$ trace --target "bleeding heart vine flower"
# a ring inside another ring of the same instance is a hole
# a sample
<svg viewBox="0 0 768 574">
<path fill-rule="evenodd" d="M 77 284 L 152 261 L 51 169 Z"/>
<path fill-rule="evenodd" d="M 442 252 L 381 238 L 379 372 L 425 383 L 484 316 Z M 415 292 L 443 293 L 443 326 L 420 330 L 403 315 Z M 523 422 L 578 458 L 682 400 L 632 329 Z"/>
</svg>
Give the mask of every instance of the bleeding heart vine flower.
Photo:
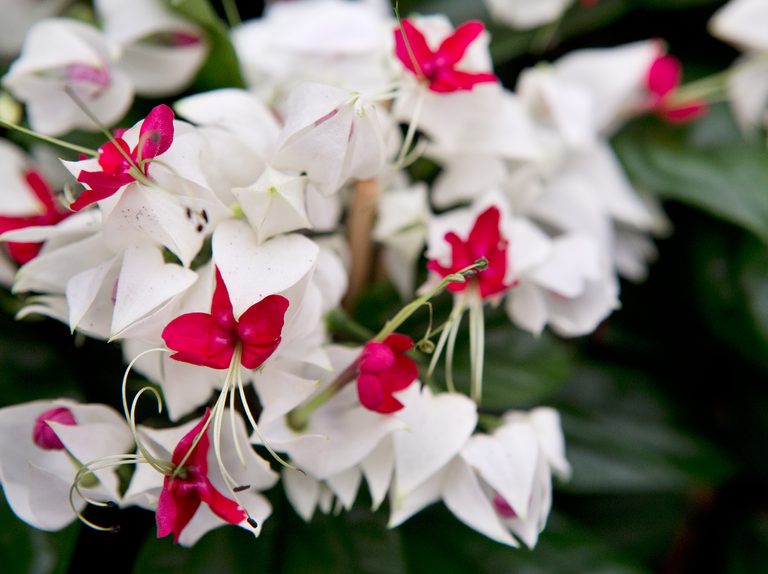
<svg viewBox="0 0 768 574">
<path fill-rule="evenodd" d="M 36 418 L 32 434 L 35 445 L 45 450 L 64 450 L 65 446 L 60 439 L 49 423 L 53 422 L 58 424 L 70 426 L 74 426 L 78 423 L 71 410 L 67 407 L 59 406 L 48 410 L 42 413 Z"/>
<path fill-rule="evenodd" d="M 58 204 L 52 191 L 40 173 L 34 170 L 28 170 L 23 174 L 28 187 L 33 193 L 40 205 L 41 212 L 23 216 L 16 216 L 0 215 L 0 234 L 10 231 L 30 227 L 55 225 L 71 215 Z M 37 256 L 43 244 L 34 242 L 7 242 L 7 250 L 11 258 L 19 264 L 22 265 L 30 261 Z"/>
<path fill-rule="evenodd" d="M 257 369 L 270 357 L 280 343 L 285 313 L 288 307 L 288 299 L 278 295 L 270 295 L 252 306 L 236 320 L 227 288 L 217 268 L 216 273 L 216 288 L 213 295 L 210 313 L 189 313 L 176 318 L 164 328 L 162 336 L 169 348 L 177 352 L 171 358 L 187 363 L 218 369 L 228 369 L 238 348 L 238 360 L 246 369 Z"/>
<path fill-rule="evenodd" d="M 151 161 L 168 150 L 174 139 L 173 112 L 168 106 L 162 104 L 152 109 L 141 125 L 138 144 L 132 149 L 119 135 L 99 148 L 98 164 L 102 171 L 81 171 L 77 179 L 87 187 L 71 205 L 73 211 L 78 211 L 96 202 L 113 196 L 121 187 L 150 176 L 148 172 Z"/>
<path fill-rule="evenodd" d="M 207 456 L 210 445 L 208 434 L 208 426 L 210 422 L 210 409 L 207 409 L 199 423 L 183 437 L 174 450 L 172 457 L 172 462 L 175 468 L 173 473 L 164 477 L 163 487 L 158 502 L 156 514 L 158 539 L 173 533 L 174 542 L 178 544 L 180 535 L 197 511 L 201 503 L 205 503 L 219 518 L 231 524 L 238 524 L 248 520 L 254 528 L 258 525 L 248 515 L 245 509 L 234 500 L 228 498 L 216 489 L 208 478 L 208 467 Z"/>
<path fill-rule="evenodd" d="M 469 47 L 485 29 L 481 21 L 468 21 L 459 26 L 451 35 L 444 39 L 436 51 L 431 49 L 423 33 L 405 18 L 401 22 L 402 28 L 395 29 L 395 52 L 397 57 L 408 70 L 418 78 L 424 80 L 431 91 L 441 93 L 448 93 L 463 90 L 472 90 L 476 84 L 499 81 L 493 73 L 488 72 L 474 73 L 456 69 Z"/>
<path fill-rule="evenodd" d="M 435 260 L 430 260 L 427 265 L 428 269 L 444 277 L 457 272 L 481 258 L 485 258 L 489 264 L 485 270 L 465 283 L 452 283 L 447 286 L 448 290 L 455 293 L 463 292 L 467 287 L 474 285 L 483 299 L 497 295 L 514 286 L 514 282 L 507 281 L 507 254 L 508 242 L 501 232 L 500 226 L 501 214 L 498 207 L 492 206 L 478 215 L 466 239 L 462 239 L 453 231 L 446 233 L 445 240 L 452 248 L 450 264 L 446 266 Z"/>
<path fill-rule="evenodd" d="M 212 299 L 210 313 L 187 313 L 176 318 L 165 327 L 162 336 L 168 347 L 177 352 L 170 358 L 190 364 L 217 369 L 228 369 L 220 395 L 213 409 L 214 427 L 219 428 L 228 396 L 232 405 L 237 391 L 246 415 L 255 433 L 262 436 L 246 399 L 242 378 L 241 367 L 252 370 L 260 368 L 279 346 L 286 313 L 290 302 L 280 295 L 269 295 L 251 306 L 236 319 L 229 293 L 218 269 L 216 269 L 216 286 Z M 213 444 L 219 460 L 220 446 L 218 440 Z M 269 446 L 265 445 L 279 462 L 284 462 Z M 226 470 L 222 468 L 222 474 L 227 475 Z M 229 410 L 233 417 L 234 410 Z"/>
<path fill-rule="evenodd" d="M 649 107 L 664 119 L 672 123 L 683 123 L 694 120 L 707 112 L 708 106 L 705 100 L 695 99 L 688 101 L 677 101 L 676 94 L 682 80 L 682 65 L 678 59 L 668 54 L 664 54 L 656 58 L 649 69 L 646 82 L 649 95 Z"/>
<path fill-rule="evenodd" d="M 415 362 L 404 353 L 413 348 L 413 342 L 410 337 L 397 333 L 392 333 L 381 342 L 375 341 L 370 341 L 365 345 L 359 361 L 357 383 L 358 396 L 362 405 L 368 409 L 381 413 L 390 413 L 395 412 L 403 408 L 403 404 L 394 397 L 393 393 L 406 389 L 418 378 L 418 368 Z"/>
<path fill-rule="evenodd" d="M 452 311 L 439 338 L 429 369 L 429 375 L 433 372 L 447 343 L 447 360 L 446 380 L 449 390 L 453 391 L 452 366 L 455 342 L 465 309 L 469 307 L 470 319 L 470 346 L 472 398 L 479 403 L 482 393 L 482 379 L 484 344 L 484 319 L 483 302 L 488 299 L 497 301 L 504 292 L 515 286 L 516 282 L 508 280 L 508 243 L 501 231 L 501 213 L 498 207 L 490 206 L 477 216 L 465 241 L 452 231 L 446 233 L 443 240 L 451 246 L 451 262 L 446 265 L 437 260 L 429 260 L 427 268 L 445 278 L 463 267 L 465 261 L 485 260 L 487 266 L 483 272 L 462 283 L 450 283 L 446 289 L 458 294 Z"/>
</svg>

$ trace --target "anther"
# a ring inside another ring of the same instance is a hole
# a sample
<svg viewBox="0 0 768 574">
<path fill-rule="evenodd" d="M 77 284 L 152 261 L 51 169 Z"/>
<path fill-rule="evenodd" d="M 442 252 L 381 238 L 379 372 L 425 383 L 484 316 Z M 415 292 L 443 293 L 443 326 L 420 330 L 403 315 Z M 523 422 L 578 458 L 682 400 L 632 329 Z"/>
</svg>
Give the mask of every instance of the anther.
<svg viewBox="0 0 768 574">
<path fill-rule="evenodd" d="M 249 489 L 250 489 L 250 485 L 241 485 L 233 488 L 233 492 L 237 493 L 245 491 Z"/>
<path fill-rule="evenodd" d="M 206 224 L 210 221 L 209 220 L 207 213 L 205 209 L 204 208 L 201 212 L 201 215 L 203 219 Z"/>
<path fill-rule="evenodd" d="M 247 523 L 253 528 L 258 528 L 258 523 L 255 519 L 250 516 L 249 515 L 246 519 Z"/>
</svg>

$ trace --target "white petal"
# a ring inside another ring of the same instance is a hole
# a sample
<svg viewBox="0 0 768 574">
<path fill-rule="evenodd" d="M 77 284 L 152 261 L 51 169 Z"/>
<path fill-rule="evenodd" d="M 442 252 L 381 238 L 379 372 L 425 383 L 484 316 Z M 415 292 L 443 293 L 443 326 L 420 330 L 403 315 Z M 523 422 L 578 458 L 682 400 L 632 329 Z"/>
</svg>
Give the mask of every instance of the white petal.
<svg viewBox="0 0 768 574">
<path fill-rule="evenodd" d="M 394 453 L 392 441 L 387 440 L 383 440 L 379 444 L 361 463 L 360 465 L 368 485 L 372 500 L 372 510 L 374 511 L 378 509 L 385 497 L 392 480 L 394 467 Z"/>
<path fill-rule="evenodd" d="M 219 225 L 213 236 L 213 257 L 227 285 L 234 309 L 236 319 L 251 306 L 269 295 L 282 292 L 295 285 L 305 277 L 315 264 L 319 249 L 315 243 L 301 235 L 290 235 L 277 237 L 262 244 L 258 243 L 255 233 L 244 221 L 227 221 Z"/>
<path fill-rule="evenodd" d="M 396 496 L 399 496 L 410 492 L 445 466 L 462 448 L 474 430 L 477 422 L 476 404 L 464 395 L 444 393 L 434 396 L 426 385 L 421 391 L 418 384 L 415 384 L 396 396 L 406 407 L 396 414 L 407 426 L 406 430 L 393 434 L 395 457 Z"/>
<path fill-rule="evenodd" d="M 66 289 L 67 302 L 69 307 L 69 324 L 72 331 L 76 329 L 82 320 L 95 303 L 99 295 L 104 295 L 105 285 L 108 291 L 112 292 L 115 286 L 113 282 L 117 278 L 116 267 L 118 255 L 111 259 L 93 268 L 84 271 L 74 276 L 67 282 Z"/>
<path fill-rule="evenodd" d="M 501 522 L 493 506 L 474 473 L 461 459 L 457 458 L 447 467 L 442 490 L 443 499 L 446 505 L 456 517 L 470 527 L 496 541 L 507 545 L 517 547 L 517 543 Z"/>
<path fill-rule="evenodd" d="M 424 508 L 440 500 L 444 477 L 444 470 L 437 473 L 406 494 L 396 494 L 394 488 L 390 492 L 390 517 L 388 523 L 389 528 L 397 527 L 409 518 L 420 511 Z"/>
<path fill-rule="evenodd" d="M 307 474 L 294 470 L 288 469 L 284 469 L 282 473 L 283 484 L 287 498 L 297 513 L 307 522 L 311 520 L 319 501 L 320 491 L 320 485 L 319 481 Z"/>
<path fill-rule="evenodd" d="M 112 337 L 121 332 L 134 322 L 140 319 L 173 297 L 188 289 L 197 279 L 196 273 L 175 264 L 165 264 L 160 250 L 147 244 L 130 248 L 125 252 L 117 286 L 115 305 L 111 328 Z"/>
<path fill-rule="evenodd" d="M 462 451 L 461 455 L 465 462 L 475 469 L 487 484 L 499 493 L 523 520 L 527 517 L 528 505 L 531 494 L 536 466 L 539 455 L 539 446 L 536 434 L 527 424 L 514 424 L 503 428 L 503 436 L 501 436 L 501 430 L 492 437 L 480 434 L 473 436 Z"/>
<path fill-rule="evenodd" d="M 731 0 L 728 4 L 719 10 L 713 17 L 710 23 L 711 30 L 714 35 L 742 47 L 754 50 L 768 51 L 768 31 L 765 24 L 768 20 L 768 6 L 761 0 Z"/>
<path fill-rule="evenodd" d="M 326 482 L 328 486 L 338 498 L 341 503 L 346 510 L 350 510 L 354 503 L 361 481 L 362 475 L 359 467 L 353 467 L 343 472 L 329 477 Z"/>
<path fill-rule="evenodd" d="M 278 234 L 311 227 L 305 204 L 305 180 L 300 176 L 289 175 L 268 167 L 254 184 L 246 188 L 236 188 L 231 191 L 240 203 L 242 209 L 257 232 L 257 236 L 260 243 Z"/>
<path fill-rule="evenodd" d="M 318 381 L 300 377 L 281 369 L 272 362 L 268 362 L 261 372 L 254 373 L 253 380 L 263 409 L 259 418 L 260 424 L 265 424 L 278 418 L 288 413 L 311 395 L 318 388 Z"/>
</svg>

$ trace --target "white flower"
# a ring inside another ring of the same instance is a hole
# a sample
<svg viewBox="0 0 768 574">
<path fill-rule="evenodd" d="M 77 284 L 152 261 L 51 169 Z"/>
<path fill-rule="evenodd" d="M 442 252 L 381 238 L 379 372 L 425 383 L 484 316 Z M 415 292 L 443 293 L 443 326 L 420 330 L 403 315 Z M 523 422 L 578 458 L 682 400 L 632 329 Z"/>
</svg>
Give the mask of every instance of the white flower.
<svg viewBox="0 0 768 574">
<path fill-rule="evenodd" d="M 559 18 L 573 0 L 485 0 L 486 5 L 494 18 L 514 28 L 525 29 L 536 27 L 553 21 Z"/>
<path fill-rule="evenodd" d="M 132 435 L 122 417 L 109 407 L 98 405 L 82 405 L 66 400 L 42 400 L 0 408 L 0 478 L 6 499 L 17 516 L 34 527 L 46 530 L 59 530 L 77 518 L 70 504 L 70 488 L 80 467 L 102 457 L 124 453 L 133 447 Z M 96 477 L 86 475 L 82 484 L 84 494 L 100 501 L 120 501 L 119 480 L 111 469 L 94 471 Z M 79 511 L 86 503 L 75 495 L 72 502 Z"/>
<path fill-rule="evenodd" d="M 0 13 L 4 14 L 0 22 L 0 54 L 7 57 L 15 55 L 20 49 L 29 30 L 36 22 L 55 15 L 61 11 L 71 0 L 48 0 L 44 2 L 37 0 L 0 0 Z"/>
<path fill-rule="evenodd" d="M 298 83 L 306 81 L 321 82 L 349 90 L 375 92 L 385 88 L 392 77 L 386 63 L 392 36 L 390 23 L 372 3 L 337 0 L 304 0 L 269 4 L 263 18 L 247 22 L 233 31 L 232 40 L 237 52 L 246 81 L 268 102 L 285 93 Z"/>
<path fill-rule="evenodd" d="M 237 501 L 258 524 L 255 534 L 259 533 L 264 522 L 272 512 L 271 504 L 260 492 L 270 488 L 278 481 L 278 475 L 271 470 L 268 463 L 250 448 L 244 424 L 240 415 L 226 410 L 224 414 L 224 424 L 221 435 L 220 451 L 222 465 L 237 483 L 248 488 L 235 494 Z M 151 510 L 156 510 L 164 479 L 163 475 L 147 464 L 139 464 L 123 499 L 123 505 L 135 505 Z M 139 436 L 152 455 L 169 462 L 178 442 L 200 422 L 196 420 L 180 426 L 166 429 L 155 429 L 139 425 Z M 205 533 L 226 523 L 215 515 L 207 505 L 200 505 L 191 520 L 184 528 L 178 542 L 184 546 L 193 546 Z M 223 476 L 213 448 L 208 451 L 208 479 L 218 491 L 228 497 L 234 497 Z M 215 439 L 211 427 L 208 431 L 212 445 Z M 230 416 L 234 417 L 234 433 L 230 428 Z M 245 521 L 241 526 L 249 530 L 253 530 Z M 238 451 L 243 453 L 242 463 Z M 235 440 L 240 445 L 239 450 L 235 445 Z"/>
<path fill-rule="evenodd" d="M 715 36 L 733 44 L 745 52 L 744 57 L 738 60 L 732 69 L 728 79 L 728 93 L 735 114 L 743 129 L 753 129 L 762 120 L 768 100 L 768 4 L 760 0 L 733 0 L 714 14 L 710 24 L 710 29 Z"/>
<path fill-rule="evenodd" d="M 31 28 L 26 38 L 20 58 L 15 61 L 3 79 L 3 85 L 17 98 L 26 103 L 31 129 L 50 135 L 59 135 L 78 128 L 93 131 L 99 127 L 83 112 L 65 90 L 70 89 L 103 125 L 112 126 L 123 117 L 133 100 L 133 86 L 128 76 L 114 66 L 115 56 L 114 48 L 97 29 L 78 21 L 65 19 L 50 19 L 39 22 Z"/>
<path fill-rule="evenodd" d="M 119 68 L 129 75 L 138 94 L 150 97 L 168 96 L 180 92 L 191 82 L 207 55 L 208 45 L 203 31 L 195 25 L 174 14 L 159 0 L 132 0 L 128 2 L 120 0 L 96 0 L 95 7 L 98 15 L 103 22 L 105 35 L 120 48 Z"/>
</svg>

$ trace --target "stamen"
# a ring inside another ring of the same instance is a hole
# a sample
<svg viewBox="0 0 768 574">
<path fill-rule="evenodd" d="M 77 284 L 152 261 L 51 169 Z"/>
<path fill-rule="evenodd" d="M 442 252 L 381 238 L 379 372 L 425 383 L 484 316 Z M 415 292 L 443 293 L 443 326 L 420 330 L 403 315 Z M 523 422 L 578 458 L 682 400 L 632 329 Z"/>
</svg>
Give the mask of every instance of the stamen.
<svg viewBox="0 0 768 574">
<path fill-rule="evenodd" d="M 135 411 L 138 399 L 147 391 L 152 392 L 157 400 L 158 412 L 162 414 L 162 399 L 158 391 L 152 387 L 144 387 L 136 394 L 129 410 L 127 398 L 127 383 L 128 377 L 135 363 L 144 356 L 153 352 L 163 352 L 168 353 L 172 351 L 161 348 L 154 348 L 142 352 L 131 361 L 125 371 L 122 383 L 122 399 L 124 414 L 128 423 L 135 442 L 139 451 L 148 464 L 163 475 L 168 475 L 174 470 L 172 465 L 169 462 L 158 459 L 151 455 L 139 438 L 135 418 Z"/>
<path fill-rule="evenodd" d="M 483 372 L 484 366 L 484 336 L 485 332 L 484 327 L 484 316 L 483 303 L 478 288 L 472 288 L 469 294 L 470 298 L 470 323 L 474 325 L 470 332 L 470 346 L 473 350 L 471 352 L 471 398 L 479 405 L 482 398 Z"/>
<path fill-rule="evenodd" d="M 239 391 L 242 404 L 247 417 L 252 427 L 262 444 L 273 457 L 276 460 L 285 467 L 294 470 L 296 470 L 305 474 L 302 470 L 289 463 L 279 456 L 269 444 L 262 434 L 249 407 L 242 382 L 238 372 L 237 386 Z"/>
<path fill-rule="evenodd" d="M 416 132 L 418 121 L 420 118 L 426 96 L 426 90 L 421 90 L 418 94 L 413 113 L 397 160 L 395 164 L 395 170 L 403 169 L 407 153 L 411 146 Z"/>
<path fill-rule="evenodd" d="M 464 292 L 458 297 L 457 306 L 457 314 L 456 318 L 449 327 L 449 331 L 446 352 L 446 384 L 450 392 L 455 392 L 455 387 L 453 379 L 453 365 L 455 350 L 455 344 L 463 316 L 465 307 Z"/>
<path fill-rule="evenodd" d="M 245 459 L 241 448 L 238 439 L 237 441 L 236 425 L 235 412 L 234 408 L 235 396 L 235 392 L 230 392 L 229 395 L 230 422 L 231 428 L 232 439 L 235 445 L 236 452 L 239 460 L 242 466 L 245 467 L 246 465 Z"/>
</svg>

